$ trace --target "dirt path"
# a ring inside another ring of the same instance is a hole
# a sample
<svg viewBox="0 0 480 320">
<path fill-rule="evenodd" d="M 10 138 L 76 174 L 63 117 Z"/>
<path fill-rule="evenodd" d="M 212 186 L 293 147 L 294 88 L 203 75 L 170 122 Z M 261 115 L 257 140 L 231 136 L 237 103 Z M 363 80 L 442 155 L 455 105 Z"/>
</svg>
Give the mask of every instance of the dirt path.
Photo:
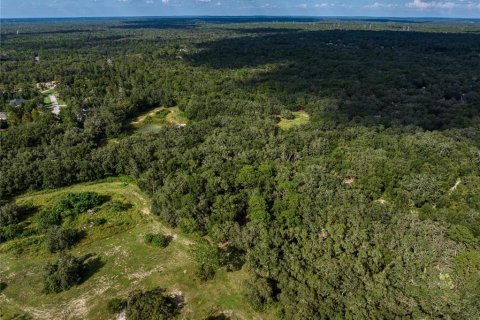
<svg viewBox="0 0 480 320">
<path fill-rule="evenodd" d="M 52 113 L 58 115 L 60 114 L 60 107 L 56 98 L 52 93 L 51 95 L 50 93 L 49 98 L 52 104 L 53 110 L 52 108 Z"/>
<path fill-rule="evenodd" d="M 461 179 L 457 179 L 456 183 L 455 184 L 451 189 L 450 187 L 450 193 L 455 191 L 461 183 L 462 182 Z"/>
<path fill-rule="evenodd" d="M 139 124 L 145 121 L 146 118 L 149 117 L 153 116 L 159 111 L 163 108 L 161 107 L 159 107 L 152 110 L 146 114 L 140 116 L 136 118 L 136 120 L 130 123 L 133 125 Z"/>
</svg>

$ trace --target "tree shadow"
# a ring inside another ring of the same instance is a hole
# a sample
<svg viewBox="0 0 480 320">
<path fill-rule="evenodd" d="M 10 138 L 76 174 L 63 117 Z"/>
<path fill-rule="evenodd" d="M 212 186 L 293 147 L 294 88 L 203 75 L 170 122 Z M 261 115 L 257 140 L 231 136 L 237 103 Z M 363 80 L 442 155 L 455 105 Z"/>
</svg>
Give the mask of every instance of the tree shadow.
<svg viewBox="0 0 480 320">
<path fill-rule="evenodd" d="M 438 33 L 342 30 L 322 30 L 269 33 L 222 39 L 199 45 L 199 52 L 192 54 L 188 57 L 192 65 L 198 67 L 206 66 L 226 71 L 247 68 L 259 68 L 270 66 L 266 71 L 259 72 L 250 78 L 238 82 L 238 86 L 253 94 L 260 88 L 270 97 L 278 100 L 291 109 L 305 108 L 315 118 L 333 115 L 336 121 L 366 125 L 403 126 L 414 126 L 429 130 L 441 130 L 473 126 L 479 120 L 480 108 L 480 64 L 477 59 L 480 48 L 480 34 L 454 33 Z M 324 100 L 337 101 L 325 105 Z"/>
<path fill-rule="evenodd" d="M 245 252 L 232 246 L 227 246 L 221 250 L 221 265 L 225 267 L 227 271 L 228 272 L 239 271 L 243 266 L 245 262 Z"/>
<path fill-rule="evenodd" d="M 227 316 L 227 315 L 223 313 L 218 313 L 220 314 L 212 315 L 207 317 L 206 320 L 227 320 L 231 319 L 231 318 Z"/>
<path fill-rule="evenodd" d="M 105 265 L 105 262 L 100 259 L 102 258 L 92 253 L 83 256 L 79 258 L 83 265 L 83 269 L 82 278 L 79 284 L 83 283 L 86 281 L 98 271 Z"/>
</svg>

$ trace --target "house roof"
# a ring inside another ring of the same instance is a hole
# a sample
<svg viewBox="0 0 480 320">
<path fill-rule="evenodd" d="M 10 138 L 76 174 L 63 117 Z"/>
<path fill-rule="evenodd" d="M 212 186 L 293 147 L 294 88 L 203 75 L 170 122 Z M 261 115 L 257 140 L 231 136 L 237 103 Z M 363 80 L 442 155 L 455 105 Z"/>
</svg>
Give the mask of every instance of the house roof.
<svg viewBox="0 0 480 320">
<path fill-rule="evenodd" d="M 10 104 L 13 105 L 17 106 L 22 104 L 26 101 L 25 100 L 20 98 L 15 98 L 17 99 L 10 100 Z"/>
</svg>

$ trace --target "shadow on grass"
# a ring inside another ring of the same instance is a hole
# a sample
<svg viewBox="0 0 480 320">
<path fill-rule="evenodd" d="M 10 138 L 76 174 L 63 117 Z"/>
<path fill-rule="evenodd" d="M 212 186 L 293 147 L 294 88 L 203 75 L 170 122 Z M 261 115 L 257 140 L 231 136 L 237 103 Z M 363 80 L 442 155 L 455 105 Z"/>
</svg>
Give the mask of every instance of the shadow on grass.
<svg viewBox="0 0 480 320">
<path fill-rule="evenodd" d="M 105 264 L 105 262 L 98 256 L 95 254 L 91 253 L 83 256 L 80 259 L 82 262 L 84 270 L 82 276 L 82 278 L 79 284 L 81 284 L 88 280 L 91 277 L 102 268 Z"/>
<path fill-rule="evenodd" d="M 206 319 L 207 320 L 227 320 L 232 319 L 223 313 L 220 313 L 220 314 L 208 316 Z"/>
</svg>

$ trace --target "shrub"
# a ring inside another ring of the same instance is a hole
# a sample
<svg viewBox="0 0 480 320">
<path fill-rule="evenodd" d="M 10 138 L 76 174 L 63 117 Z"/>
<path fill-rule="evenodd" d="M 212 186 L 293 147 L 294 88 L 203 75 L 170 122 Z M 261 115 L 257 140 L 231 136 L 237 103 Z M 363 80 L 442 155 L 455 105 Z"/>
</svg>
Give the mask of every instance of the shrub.
<svg viewBox="0 0 480 320">
<path fill-rule="evenodd" d="M 41 229 L 46 229 L 54 225 L 61 225 L 64 217 L 71 216 L 75 217 L 78 214 L 93 208 L 101 204 L 104 200 L 104 198 L 93 192 L 83 192 L 81 193 L 68 193 L 51 208 L 42 212 L 38 218 L 38 223 Z"/>
<path fill-rule="evenodd" d="M 62 212 L 69 212 L 73 214 L 81 213 L 93 208 L 103 203 L 105 201 L 101 196 L 94 192 L 83 192 L 79 193 L 69 193 L 64 196 L 56 205 L 56 209 Z"/>
<path fill-rule="evenodd" d="M 57 293 L 69 289 L 81 282 L 83 270 L 83 263 L 77 258 L 71 255 L 62 253 L 56 262 L 47 264 L 44 271 L 44 276 L 43 280 L 44 286 L 43 292 L 48 293 Z"/>
<path fill-rule="evenodd" d="M 107 309 L 110 314 L 114 314 L 119 313 L 126 308 L 127 303 L 125 300 L 117 298 L 112 298 L 114 299 L 109 300 L 107 304 Z"/>
<path fill-rule="evenodd" d="M 0 227 L 2 226 L 6 226 L 12 224 L 18 223 L 20 219 L 19 218 L 20 213 L 19 211 L 19 207 L 13 202 L 12 202 L 5 205 L 0 208 Z"/>
<path fill-rule="evenodd" d="M 12 224 L 4 227 L 0 227 L 0 243 L 10 240 L 11 240 L 18 236 L 23 230 L 23 228 L 16 224 Z"/>
<path fill-rule="evenodd" d="M 196 269 L 195 272 L 195 276 L 200 280 L 205 282 L 214 278 L 216 272 L 216 268 L 214 266 L 207 264 L 199 264 Z"/>
<path fill-rule="evenodd" d="M 2 227 L 13 224 L 19 223 L 28 213 L 34 209 L 33 206 L 28 204 L 19 206 L 14 202 L 10 202 L 0 208 L 0 227 Z"/>
<path fill-rule="evenodd" d="M 211 244 L 206 240 L 201 240 L 192 247 L 191 251 L 193 258 L 196 263 L 196 268 L 195 275 L 202 281 L 206 281 L 213 278 L 217 269 L 219 268 L 220 264 L 220 257 L 219 250 L 216 246 Z"/>
<path fill-rule="evenodd" d="M 246 287 L 246 298 L 247 300 L 255 310 L 262 310 L 266 304 L 272 302 L 273 290 L 267 279 L 256 276 L 248 281 L 247 280 Z"/>
<path fill-rule="evenodd" d="M 58 226 L 52 226 L 47 231 L 45 240 L 47 246 L 47 250 L 52 253 L 66 249 L 70 248 L 78 239 L 78 233 L 75 229 L 62 228 Z"/>
<path fill-rule="evenodd" d="M 165 290 L 161 288 L 155 288 L 155 289 L 148 291 L 135 290 L 130 293 L 127 300 L 126 313 L 126 318 L 130 320 L 157 320 L 170 319 L 179 313 L 179 307 L 176 302 L 174 297 L 165 295 Z"/>
<path fill-rule="evenodd" d="M 43 229 L 47 229 L 52 226 L 57 225 L 57 226 L 61 224 L 63 219 L 61 211 L 60 211 L 53 208 L 49 210 L 42 211 L 38 217 L 37 221 L 40 228 Z"/>
<path fill-rule="evenodd" d="M 111 204 L 111 209 L 115 212 L 120 212 L 128 210 L 131 206 L 130 204 L 126 204 L 118 201 L 112 201 Z"/>
<path fill-rule="evenodd" d="M 154 246 L 164 248 L 168 246 L 170 240 L 169 237 L 164 235 L 160 233 L 156 233 L 158 234 L 146 234 L 145 238 L 145 242 Z"/>
</svg>

